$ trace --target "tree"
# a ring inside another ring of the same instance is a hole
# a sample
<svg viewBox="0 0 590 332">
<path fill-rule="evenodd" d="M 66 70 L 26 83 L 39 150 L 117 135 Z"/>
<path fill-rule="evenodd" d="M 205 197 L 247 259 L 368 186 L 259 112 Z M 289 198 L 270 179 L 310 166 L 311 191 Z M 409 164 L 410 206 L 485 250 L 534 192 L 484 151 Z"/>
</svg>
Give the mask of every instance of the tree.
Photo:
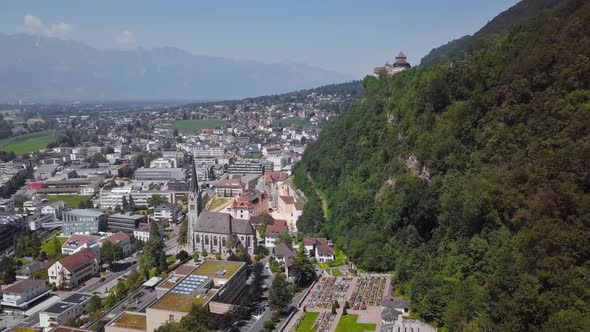
<svg viewBox="0 0 590 332">
<path fill-rule="evenodd" d="M 179 260 L 181 261 L 186 259 L 189 258 L 189 254 L 184 250 L 182 250 L 178 253 L 177 253 L 175 257 Z"/>
<path fill-rule="evenodd" d="M 162 195 L 154 194 L 147 200 L 148 205 L 153 207 L 158 206 L 162 204 L 167 203 L 168 201 L 166 197 Z"/>
<path fill-rule="evenodd" d="M 46 253 L 51 260 L 56 260 L 60 258 L 62 256 L 61 247 L 60 241 L 55 236 L 49 243 L 47 246 L 47 253 Z"/>
<path fill-rule="evenodd" d="M 96 295 L 93 295 L 89 300 L 87 308 L 87 312 L 89 313 L 90 317 L 95 318 L 102 307 L 102 302 L 101 298 Z"/>
<path fill-rule="evenodd" d="M 128 201 L 125 195 L 122 198 L 122 209 L 125 213 L 126 212 L 130 211 L 130 206 Z"/>
<path fill-rule="evenodd" d="M 278 313 L 279 313 L 289 305 L 293 297 L 291 290 L 291 288 L 288 283 L 286 277 L 283 273 L 278 273 L 275 277 L 272 284 L 269 296 L 269 305 L 271 309 Z"/>
<path fill-rule="evenodd" d="M 291 270 L 295 278 L 295 282 L 298 286 L 303 287 L 308 285 L 314 280 L 316 276 L 315 267 L 306 252 L 303 242 L 301 242 L 299 246 L 298 252 L 292 265 Z"/>
<path fill-rule="evenodd" d="M 102 246 L 100 250 L 101 256 L 102 261 L 106 263 L 111 267 L 114 262 L 119 260 L 124 257 L 123 252 L 121 247 L 109 241 L 105 241 Z"/>
<path fill-rule="evenodd" d="M 133 291 L 139 288 L 144 280 L 141 275 L 137 270 L 133 269 L 129 274 L 126 280 L 127 288 L 131 291 Z"/>
<path fill-rule="evenodd" d="M 178 243 L 182 245 L 187 243 L 188 234 L 188 217 L 185 217 L 182 222 L 180 227 L 179 231 L 178 240 L 177 238 Z"/>
<path fill-rule="evenodd" d="M 0 260 L 0 283 L 5 285 L 13 283 L 16 279 L 16 265 L 13 259 L 8 257 L 5 257 Z"/>
</svg>

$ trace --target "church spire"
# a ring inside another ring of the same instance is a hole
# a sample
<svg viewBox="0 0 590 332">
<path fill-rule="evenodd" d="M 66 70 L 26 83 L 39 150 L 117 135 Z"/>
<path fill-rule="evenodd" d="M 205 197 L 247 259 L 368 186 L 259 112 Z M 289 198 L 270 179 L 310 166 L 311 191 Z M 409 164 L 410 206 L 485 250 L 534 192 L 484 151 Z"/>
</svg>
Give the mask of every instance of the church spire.
<svg viewBox="0 0 590 332">
<path fill-rule="evenodd" d="M 199 190 L 195 163 L 194 156 L 191 156 L 191 175 L 190 192 L 194 194 L 198 193 Z"/>
</svg>

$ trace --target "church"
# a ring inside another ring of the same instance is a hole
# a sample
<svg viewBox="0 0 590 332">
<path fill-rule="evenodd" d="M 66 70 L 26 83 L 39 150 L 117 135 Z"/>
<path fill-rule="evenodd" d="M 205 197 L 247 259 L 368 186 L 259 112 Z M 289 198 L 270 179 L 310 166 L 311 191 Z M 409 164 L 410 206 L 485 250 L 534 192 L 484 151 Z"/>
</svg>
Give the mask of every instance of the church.
<svg viewBox="0 0 590 332">
<path fill-rule="evenodd" d="M 256 246 L 256 234 L 255 230 L 248 220 L 233 218 L 230 214 L 217 212 L 202 211 L 202 199 L 200 190 L 197 179 L 194 160 L 192 160 L 191 179 L 189 197 L 188 201 L 189 205 L 187 216 L 188 220 L 188 245 L 191 252 L 201 252 L 226 254 L 230 252 L 242 251 L 246 252 L 250 255 L 254 255 L 254 249 Z"/>
</svg>

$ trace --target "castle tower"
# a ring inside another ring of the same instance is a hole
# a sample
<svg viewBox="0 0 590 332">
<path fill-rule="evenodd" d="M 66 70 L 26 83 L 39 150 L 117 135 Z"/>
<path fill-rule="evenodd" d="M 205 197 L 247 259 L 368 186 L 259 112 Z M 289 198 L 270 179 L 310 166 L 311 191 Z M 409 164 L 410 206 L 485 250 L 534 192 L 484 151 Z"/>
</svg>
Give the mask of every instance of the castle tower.
<svg viewBox="0 0 590 332">
<path fill-rule="evenodd" d="M 202 201 L 201 192 L 198 183 L 195 164 L 194 157 L 191 157 L 191 176 L 188 201 L 187 223 L 188 221 L 187 240 L 188 248 L 192 253 L 195 249 L 194 226 L 200 213 L 202 209 Z"/>
</svg>

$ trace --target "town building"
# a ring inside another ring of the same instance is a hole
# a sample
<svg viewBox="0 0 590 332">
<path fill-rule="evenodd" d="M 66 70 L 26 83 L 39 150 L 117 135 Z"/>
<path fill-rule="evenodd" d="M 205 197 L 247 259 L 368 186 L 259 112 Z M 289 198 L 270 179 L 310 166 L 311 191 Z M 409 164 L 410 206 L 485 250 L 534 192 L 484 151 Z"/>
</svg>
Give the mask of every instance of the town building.
<svg viewBox="0 0 590 332">
<path fill-rule="evenodd" d="M 107 215 L 99 210 L 87 209 L 75 209 L 73 210 L 63 212 L 63 235 L 82 234 L 92 234 L 107 230 Z"/>
<path fill-rule="evenodd" d="M 102 243 L 105 243 L 106 241 L 110 242 L 115 245 L 121 247 L 124 256 L 128 256 L 131 252 L 131 244 L 129 236 L 123 232 L 118 232 L 116 233 L 111 235 L 101 240 Z"/>
<path fill-rule="evenodd" d="M 154 212 L 153 217 L 156 220 L 164 220 L 170 223 L 175 224 L 179 223 L 182 219 L 183 215 L 182 210 L 182 206 L 178 204 L 170 203 L 164 203 L 154 208 Z"/>
<path fill-rule="evenodd" d="M 322 263 L 333 261 L 335 260 L 335 256 L 334 251 L 329 245 L 325 244 L 319 244 L 315 246 L 315 258 L 317 262 Z"/>
<path fill-rule="evenodd" d="M 151 181 L 158 180 L 162 181 L 179 180 L 184 180 L 186 177 L 184 169 L 180 168 L 140 168 L 135 171 L 135 179 L 140 181 L 144 181 L 151 180 Z"/>
<path fill-rule="evenodd" d="M 220 197 L 237 197 L 245 191 L 244 184 L 238 179 L 227 179 L 218 181 L 215 190 L 216 195 Z"/>
<path fill-rule="evenodd" d="M 280 236 L 288 234 L 288 228 L 287 224 L 285 220 L 274 220 L 273 223 L 267 226 L 265 236 L 264 243 L 265 247 L 269 248 L 273 248 L 276 246 L 276 242 Z"/>
<path fill-rule="evenodd" d="M 30 230 L 34 231 L 42 229 L 44 223 L 50 223 L 54 221 L 54 216 L 51 214 L 46 214 L 36 213 L 27 217 L 27 223 L 29 227 Z"/>
<path fill-rule="evenodd" d="M 248 274 L 245 267 L 245 263 L 241 262 L 206 260 L 191 273 L 174 284 L 172 288 L 146 309 L 147 327 L 146 332 L 152 332 L 167 322 L 174 321 L 179 321 L 188 314 L 193 305 L 201 306 L 213 314 L 224 314 L 232 308 L 232 304 L 242 295 L 248 278 Z M 116 319 L 107 326 L 106 332 L 115 332 L 118 330 L 111 330 L 107 327 L 112 324 L 117 325 Z"/>
<path fill-rule="evenodd" d="M 73 293 L 64 299 L 50 306 L 39 313 L 39 326 L 48 330 L 58 326 L 67 324 L 70 319 L 79 317 L 86 313 L 88 305 L 92 296 L 91 294 L 77 293 Z"/>
<path fill-rule="evenodd" d="M 108 230 L 120 230 L 128 232 L 132 232 L 138 227 L 140 223 L 147 223 L 147 216 L 140 214 L 135 214 L 132 212 L 125 213 L 119 213 L 108 216 Z"/>
<path fill-rule="evenodd" d="M 65 289 L 70 289 L 78 286 L 90 278 L 98 275 L 100 271 L 100 255 L 90 249 L 85 249 L 83 250 L 61 259 L 55 263 L 48 269 L 49 283 L 51 283 L 58 287 Z"/>
<path fill-rule="evenodd" d="M 42 214 L 48 214 L 53 215 L 54 219 L 59 220 L 63 219 L 62 218 L 62 212 L 66 209 L 66 205 L 65 202 L 60 200 L 53 203 L 47 205 L 42 208 L 41 211 Z"/>
<path fill-rule="evenodd" d="M 0 304 L 4 309 L 9 308 L 17 310 L 24 310 L 28 308 L 31 303 L 46 295 L 48 291 L 44 280 L 30 279 L 23 279 L 25 280 L 20 280 L 6 287 L 2 291 L 2 300 Z"/>
<path fill-rule="evenodd" d="M 99 254 L 100 247 L 97 242 L 101 239 L 99 236 L 86 235 L 80 234 L 73 234 L 66 240 L 62 246 L 61 250 L 62 254 L 67 255 L 71 255 L 85 249 L 90 248 Z"/>
<path fill-rule="evenodd" d="M 230 211 L 231 215 L 235 218 L 241 219 L 245 219 L 249 220 L 253 216 L 257 216 L 262 214 L 268 212 L 268 198 L 265 193 L 258 191 L 248 192 L 240 194 L 233 202 L 231 206 Z"/>
<path fill-rule="evenodd" d="M 230 165 L 227 170 L 229 174 L 237 174 L 242 175 L 251 174 L 264 175 L 265 171 L 265 166 L 258 161 L 252 160 L 249 161 L 236 162 Z"/>
<path fill-rule="evenodd" d="M 15 206 L 14 197 L 9 197 L 11 198 L 0 198 L 0 212 L 8 212 L 15 211 Z"/>
</svg>

